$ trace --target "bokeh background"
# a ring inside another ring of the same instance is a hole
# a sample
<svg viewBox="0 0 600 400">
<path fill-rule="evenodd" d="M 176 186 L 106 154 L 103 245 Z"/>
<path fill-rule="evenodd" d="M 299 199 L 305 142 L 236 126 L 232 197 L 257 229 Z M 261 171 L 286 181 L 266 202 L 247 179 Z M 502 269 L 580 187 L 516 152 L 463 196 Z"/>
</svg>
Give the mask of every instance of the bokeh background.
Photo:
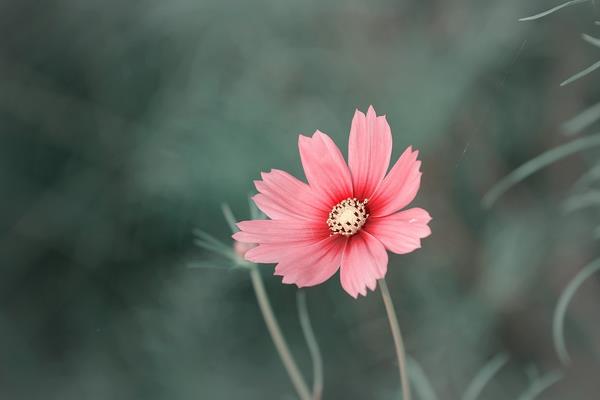
<svg viewBox="0 0 600 400">
<path fill-rule="evenodd" d="M 598 150 L 588 149 L 561 160 L 513 187 L 487 210 L 481 198 L 504 176 L 532 157 L 576 138 L 564 134 L 563 123 L 600 99 L 600 72 L 561 88 L 562 81 L 597 60 L 600 50 L 581 40 L 581 33 L 600 35 L 599 10 L 591 1 L 529 23 L 516 20 L 556 5 L 542 0 L 322 1 L 217 1 L 213 0 L 55 1 L 8 0 L 0 3 L 0 393 L 1 399 L 294 399 L 295 394 L 268 336 L 246 271 L 230 269 L 227 262 L 193 245 L 193 228 L 199 228 L 230 244 L 230 232 L 219 207 L 227 202 L 239 219 L 249 218 L 247 198 L 260 171 L 278 167 L 302 177 L 296 135 L 320 129 L 332 136 L 345 152 L 350 122 L 356 107 L 365 110 L 371 104 L 391 122 L 395 157 L 409 144 L 421 150 L 423 185 L 415 203 L 431 211 L 433 233 L 421 250 L 406 256 L 390 256 L 388 279 L 410 355 L 419 362 L 441 400 L 459 399 L 473 377 L 497 353 L 510 359 L 484 390 L 481 399 L 515 399 L 539 376 L 561 370 L 565 377 L 538 397 L 546 399 L 597 399 L 600 394 L 600 280 L 593 276 L 579 290 L 568 310 L 565 333 L 573 361 L 569 367 L 560 364 L 552 344 L 552 315 L 561 292 L 578 271 L 598 256 L 598 185 L 572 185 L 598 161 Z M 400 395 L 393 345 L 379 292 L 355 301 L 342 291 L 337 277 L 306 292 L 311 318 L 324 355 L 326 399 L 395 399 Z M 261 268 L 276 314 L 306 376 L 310 377 L 310 361 L 297 318 L 295 286 L 282 285 L 268 264 Z M 568 200 L 582 191 L 592 196 L 583 207 L 568 207 Z M 593 135 L 597 124 L 577 135 Z"/>
</svg>

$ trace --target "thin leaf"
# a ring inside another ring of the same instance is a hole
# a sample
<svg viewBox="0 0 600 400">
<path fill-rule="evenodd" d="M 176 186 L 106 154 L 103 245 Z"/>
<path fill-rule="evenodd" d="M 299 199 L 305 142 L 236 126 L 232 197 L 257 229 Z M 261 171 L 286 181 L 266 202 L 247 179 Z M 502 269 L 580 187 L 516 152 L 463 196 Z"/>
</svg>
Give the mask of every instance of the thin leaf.
<svg viewBox="0 0 600 400">
<path fill-rule="evenodd" d="M 237 263 L 239 262 L 239 258 L 235 254 L 232 247 L 214 238 L 214 237 L 207 233 L 196 228 L 193 233 L 197 236 L 194 242 L 196 245 L 205 249 L 221 255 Z"/>
<path fill-rule="evenodd" d="M 236 233 L 239 229 L 237 228 L 235 216 L 234 216 L 232 211 L 228 204 L 224 203 L 221 206 L 224 216 L 232 232 L 232 233 Z"/>
<path fill-rule="evenodd" d="M 564 86 L 573 82 L 585 76 L 599 68 L 600 68 L 600 61 L 598 61 L 587 68 L 572 76 L 560 84 L 560 86 Z"/>
<path fill-rule="evenodd" d="M 562 129 L 566 134 L 571 135 L 578 133 L 594 123 L 600 119 L 600 103 L 597 103 L 588 108 L 581 112 L 577 115 L 566 122 L 562 124 Z"/>
<path fill-rule="evenodd" d="M 564 206 L 565 212 L 573 212 L 585 208 L 600 205 L 600 190 L 589 190 L 587 192 L 569 197 Z"/>
<path fill-rule="evenodd" d="M 555 309 L 553 319 L 553 339 L 556 352 L 561 362 L 566 365 L 570 363 L 570 357 L 566 347 L 564 333 L 564 322 L 568 305 L 579 288 L 591 275 L 600 270 L 600 257 L 587 265 L 571 280 L 562 293 Z"/>
<path fill-rule="evenodd" d="M 598 163 L 588 170 L 577 180 L 573 186 L 575 189 L 583 187 L 590 184 L 596 180 L 600 178 L 600 163 Z"/>
<path fill-rule="evenodd" d="M 498 198 L 513 186 L 541 169 L 559 160 L 577 152 L 584 150 L 591 147 L 600 145 L 600 133 L 583 137 L 569 142 L 546 152 L 530 160 L 516 169 L 493 186 L 484 196 L 482 202 L 484 207 L 488 208 L 492 206 Z"/>
<path fill-rule="evenodd" d="M 564 3 L 555 7 L 537 14 L 527 17 L 518 19 L 520 20 L 518 21 L 529 21 L 538 19 L 544 17 L 557 11 L 563 8 L 582 3 L 589 1 L 590 0 L 572 0 Z"/>
<path fill-rule="evenodd" d="M 219 247 L 225 250 L 231 250 L 230 246 L 228 246 L 224 243 L 215 238 L 211 235 L 201 230 L 197 229 L 196 228 L 193 232 L 196 236 L 197 238 L 201 239 L 201 240 L 209 243 L 216 247 Z"/>
<path fill-rule="evenodd" d="M 411 383 L 415 390 L 418 395 L 419 400 L 439 400 L 430 382 L 419 363 L 414 359 L 410 357 L 407 357 L 408 376 Z"/>
<path fill-rule="evenodd" d="M 525 392 L 520 395 L 517 400 L 533 400 L 540 394 L 551 386 L 560 381 L 563 377 L 563 373 L 559 371 L 554 371 L 543 376 L 537 380 L 533 381 Z"/>
<path fill-rule="evenodd" d="M 533 364 L 528 366 L 525 370 L 525 375 L 526 373 L 529 382 L 536 380 L 540 378 L 540 373 L 537 367 L 537 366 L 533 365 Z"/>
<path fill-rule="evenodd" d="M 195 262 L 190 262 L 186 264 L 186 267 L 192 269 L 200 268 L 207 269 L 223 269 L 230 268 L 230 266 L 207 261 L 197 261 Z"/>
<path fill-rule="evenodd" d="M 600 47 L 600 39 L 598 38 L 596 38 L 586 34 L 582 34 L 582 39 L 587 42 L 597 47 Z"/>
<path fill-rule="evenodd" d="M 229 258 L 231 258 L 231 249 L 226 249 L 221 246 L 218 246 L 210 242 L 202 240 L 203 239 L 198 239 L 198 238 L 194 240 L 194 244 L 206 250 L 223 256 Z"/>
<path fill-rule="evenodd" d="M 258 209 L 251 196 L 249 196 L 248 201 L 251 217 L 251 219 L 255 220 L 259 219 L 263 219 L 262 212 Z"/>
<path fill-rule="evenodd" d="M 508 357 L 506 354 L 500 353 L 493 358 L 486 364 L 479 371 L 468 386 L 461 400 L 476 400 L 479 396 L 485 386 L 498 372 L 508 361 Z"/>
</svg>

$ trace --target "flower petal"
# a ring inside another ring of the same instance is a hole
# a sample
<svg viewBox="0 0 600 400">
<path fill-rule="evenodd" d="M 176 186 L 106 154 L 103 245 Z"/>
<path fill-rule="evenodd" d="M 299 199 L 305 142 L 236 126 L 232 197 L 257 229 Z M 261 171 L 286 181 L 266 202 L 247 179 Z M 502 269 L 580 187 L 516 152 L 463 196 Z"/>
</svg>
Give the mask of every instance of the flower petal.
<svg viewBox="0 0 600 400">
<path fill-rule="evenodd" d="M 421 247 L 421 239 L 430 235 L 431 231 L 428 225 L 431 218 L 428 212 L 420 208 L 413 208 L 383 217 L 370 217 L 365 227 L 366 230 L 383 243 L 386 248 L 391 251 L 398 254 L 404 254 L 409 253 Z"/>
<path fill-rule="evenodd" d="M 354 196 L 360 199 L 369 198 L 383 179 L 389 166 L 392 148 L 392 139 L 391 130 L 385 116 L 377 116 L 373 107 L 370 106 L 366 115 L 358 110 L 356 110 L 351 126 L 348 151 L 348 164 L 351 172 L 354 191 Z"/>
<path fill-rule="evenodd" d="M 295 284 L 299 287 L 312 286 L 319 284 L 330 278 L 339 268 L 342 256 L 347 239 L 338 235 L 334 235 L 308 246 L 291 247 L 282 252 L 275 270 L 274 274 L 283 277 L 282 282 L 288 284 Z"/>
<path fill-rule="evenodd" d="M 304 220 L 252 220 L 236 223 L 240 231 L 235 233 L 232 237 L 238 241 L 248 243 L 301 243 L 314 242 L 326 238 L 330 235 L 329 228 L 324 221 L 320 222 Z"/>
<path fill-rule="evenodd" d="M 349 169 L 339 149 L 329 136 L 317 130 L 312 137 L 299 136 L 299 149 L 302 163 L 306 177 L 310 186 L 321 194 L 322 198 L 326 199 L 330 208 L 340 201 L 346 198 L 351 197 L 353 193 L 352 186 L 352 181 Z"/>
<path fill-rule="evenodd" d="M 301 245 L 295 246 L 289 243 L 276 243 L 272 244 L 260 244 L 256 247 L 249 250 L 244 254 L 244 258 L 248 261 L 256 263 L 277 263 L 285 252 L 290 248 L 297 247 L 301 247 Z"/>
<path fill-rule="evenodd" d="M 421 164 L 417 159 L 418 155 L 418 151 L 413 151 L 412 147 L 408 147 L 400 157 L 373 195 L 369 200 L 369 210 L 371 216 L 384 216 L 389 215 L 403 208 L 413 200 L 417 193 L 420 186 L 421 173 L 419 169 Z"/>
<path fill-rule="evenodd" d="M 318 194 L 310 186 L 284 171 L 274 169 L 269 172 L 265 172 L 261 174 L 262 180 L 255 181 L 255 186 L 260 193 L 252 198 L 259 209 L 272 219 L 324 219 L 330 210 L 329 204 L 323 201 Z"/>
<path fill-rule="evenodd" d="M 367 232 L 363 230 L 351 237 L 350 237 L 347 244 L 342 258 L 341 265 L 340 276 L 341 284 L 345 291 L 355 298 L 357 298 L 358 294 L 365 295 L 367 286 L 371 290 L 375 289 L 377 279 L 383 278 L 387 270 L 388 256 L 384 246 L 381 242 Z"/>
</svg>

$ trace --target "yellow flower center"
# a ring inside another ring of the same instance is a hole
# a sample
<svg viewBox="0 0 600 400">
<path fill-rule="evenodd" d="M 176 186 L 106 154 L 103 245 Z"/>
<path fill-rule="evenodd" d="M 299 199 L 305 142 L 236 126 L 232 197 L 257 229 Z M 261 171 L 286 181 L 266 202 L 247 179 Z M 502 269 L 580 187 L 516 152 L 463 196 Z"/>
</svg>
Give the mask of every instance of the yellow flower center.
<svg viewBox="0 0 600 400">
<path fill-rule="evenodd" d="M 351 236 L 357 233 L 364 224 L 369 216 L 365 207 L 369 199 L 366 199 L 362 202 L 355 198 L 347 198 L 334 206 L 328 217 L 327 222 L 332 235 L 339 234 L 346 236 Z"/>
</svg>

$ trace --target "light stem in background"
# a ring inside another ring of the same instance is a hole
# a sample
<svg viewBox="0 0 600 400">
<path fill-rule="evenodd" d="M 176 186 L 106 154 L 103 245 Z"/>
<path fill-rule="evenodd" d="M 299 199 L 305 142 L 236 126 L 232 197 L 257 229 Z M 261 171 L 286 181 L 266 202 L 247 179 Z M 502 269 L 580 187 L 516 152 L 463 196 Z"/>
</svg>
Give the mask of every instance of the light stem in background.
<svg viewBox="0 0 600 400">
<path fill-rule="evenodd" d="M 319 347 L 310 320 L 306 303 L 306 294 L 302 289 L 298 289 L 297 294 L 297 305 L 301 327 L 308 346 L 312 362 L 313 372 L 313 389 L 312 396 L 313 400 L 321 400 L 323 388 L 323 362 Z"/>
<path fill-rule="evenodd" d="M 301 400 L 310 400 L 311 396 L 307 385 L 295 361 L 283 336 L 278 323 L 275 317 L 263 284 L 262 278 L 257 266 L 250 267 L 250 276 L 259 306 L 267 327 L 277 351 L 280 357 L 296 391 Z"/>
<path fill-rule="evenodd" d="M 379 287 L 382 295 L 394 341 L 398 364 L 403 397 L 401 398 L 404 400 L 411 400 L 409 382 L 407 376 L 406 359 L 404 345 L 398 321 L 392 300 L 384 277 L 378 280 Z"/>
</svg>

